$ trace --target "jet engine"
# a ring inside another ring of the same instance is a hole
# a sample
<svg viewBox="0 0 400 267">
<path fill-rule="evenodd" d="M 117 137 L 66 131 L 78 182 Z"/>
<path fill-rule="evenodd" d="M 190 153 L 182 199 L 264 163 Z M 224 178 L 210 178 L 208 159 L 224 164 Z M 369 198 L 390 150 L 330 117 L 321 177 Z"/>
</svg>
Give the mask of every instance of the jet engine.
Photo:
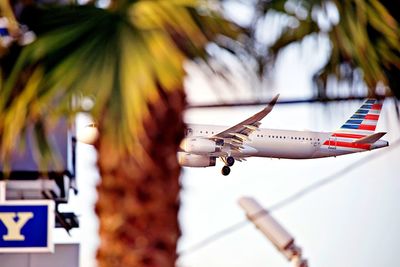
<svg viewBox="0 0 400 267">
<path fill-rule="evenodd" d="M 220 151 L 223 145 L 223 140 L 218 140 L 216 143 L 216 141 L 205 138 L 184 138 L 180 144 L 180 148 L 186 152 L 191 153 L 211 153 L 215 152 Z"/>
<path fill-rule="evenodd" d="M 200 155 L 186 153 L 184 152 L 178 152 L 178 161 L 181 166 L 194 167 L 204 167 L 215 166 L 216 164 L 216 157 L 212 157 Z"/>
</svg>

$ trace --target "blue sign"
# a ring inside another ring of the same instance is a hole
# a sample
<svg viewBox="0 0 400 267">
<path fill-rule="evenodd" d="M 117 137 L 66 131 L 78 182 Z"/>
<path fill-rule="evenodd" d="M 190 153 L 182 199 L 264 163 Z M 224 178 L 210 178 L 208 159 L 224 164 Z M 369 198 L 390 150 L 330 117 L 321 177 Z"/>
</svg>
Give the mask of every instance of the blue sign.
<svg viewBox="0 0 400 267">
<path fill-rule="evenodd" d="M 46 252 L 53 251 L 51 232 L 54 226 L 54 202 L 50 201 L 7 201 L 0 204 L 0 252 Z"/>
</svg>

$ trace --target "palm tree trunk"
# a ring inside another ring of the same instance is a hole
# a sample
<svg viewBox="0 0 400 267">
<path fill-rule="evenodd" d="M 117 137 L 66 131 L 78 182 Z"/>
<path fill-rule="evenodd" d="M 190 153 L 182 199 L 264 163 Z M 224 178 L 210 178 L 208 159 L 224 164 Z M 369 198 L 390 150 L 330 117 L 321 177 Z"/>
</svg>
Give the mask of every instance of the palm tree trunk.
<svg viewBox="0 0 400 267">
<path fill-rule="evenodd" d="M 102 179 L 98 187 L 98 201 L 96 205 L 96 212 L 99 218 L 101 243 L 97 253 L 98 267 L 158 266 L 167 267 L 174 266 L 177 257 L 176 248 L 180 232 L 177 217 L 179 206 L 179 181 L 180 167 L 177 161 L 176 154 L 183 132 L 184 126 L 182 117 L 185 103 L 183 90 L 176 90 L 172 92 L 161 92 L 162 96 L 158 102 L 150 105 L 151 118 L 144 120 L 144 128 L 147 134 L 139 139 L 143 150 L 136 153 L 126 153 L 122 155 L 114 148 L 112 143 L 101 137 L 96 145 L 99 154 L 98 165 Z M 147 154 L 146 164 L 141 163 L 141 156 L 143 151 Z M 100 124 L 99 128 L 101 134 L 101 129 L 108 126 Z"/>
</svg>

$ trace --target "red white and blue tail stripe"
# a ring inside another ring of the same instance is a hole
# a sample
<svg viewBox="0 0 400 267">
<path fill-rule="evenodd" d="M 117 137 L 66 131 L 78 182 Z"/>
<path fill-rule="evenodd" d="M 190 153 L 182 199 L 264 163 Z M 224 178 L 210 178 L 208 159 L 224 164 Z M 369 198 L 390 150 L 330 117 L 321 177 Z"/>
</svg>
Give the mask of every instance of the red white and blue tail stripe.
<svg viewBox="0 0 400 267">
<path fill-rule="evenodd" d="M 368 135 L 373 134 L 376 128 L 377 124 L 380 114 L 382 106 L 382 103 L 380 103 L 375 99 L 367 99 L 363 104 L 337 132 L 353 133 L 361 135 Z"/>
<path fill-rule="evenodd" d="M 374 134 L 379 118 L 382 107 L 382 103 L 375 99 L 367 99 L 357 111 L 336 131 L 332 133 L 328 140 L 323 143 L 323 146 L 331 147 L 334 146 L 337 150 L 356 151 L 369 150 L 372 144 L 363 142 L 358 142 L 356 141 L 367 137 Z"/>
</svg>

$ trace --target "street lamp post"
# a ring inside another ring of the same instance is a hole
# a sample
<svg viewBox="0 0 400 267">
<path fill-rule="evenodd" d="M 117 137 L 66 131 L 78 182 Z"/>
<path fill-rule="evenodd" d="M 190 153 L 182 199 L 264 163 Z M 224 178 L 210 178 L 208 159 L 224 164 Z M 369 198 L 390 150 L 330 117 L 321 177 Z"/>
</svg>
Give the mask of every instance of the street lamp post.
<svg viewBox="0 0 400 267">
<path fill-rule="evenodd" d="M 243 197 L 239 199 L 239 205 L 245 210 L 247 217 L 274 245 L 289 261 L 292 261 L 295 267 L 308 267 L 307 261 L 302 258 L 302 253 L 301 248 L 296 245 L 294 237 L 290 234 L 273 218 L 269 212 L 260 205 L 254 198 L 248 197 Z"/>
</svg>

